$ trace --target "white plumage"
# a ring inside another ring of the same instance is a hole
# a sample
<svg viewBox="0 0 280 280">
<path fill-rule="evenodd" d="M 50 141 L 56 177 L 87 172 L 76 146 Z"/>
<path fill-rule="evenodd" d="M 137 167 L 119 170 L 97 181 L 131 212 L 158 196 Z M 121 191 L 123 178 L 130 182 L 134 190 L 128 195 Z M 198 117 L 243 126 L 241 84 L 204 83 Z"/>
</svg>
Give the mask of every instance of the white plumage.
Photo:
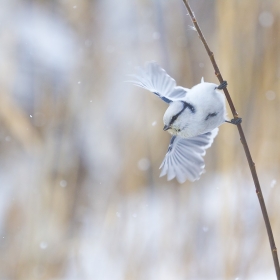
<svg viewBox="0 0 280 280">
<path fill-rule="evenodd" d="M 160 176 L 167 175 L 167 179 L 170 180 L 176 177 L 181 184 L 187 180 L 194 181 L 199 179 L 204 170 L 204 161 L 203 157 L 206 153 L 206 149 L 210 147 L 218 132 L 218 127 L 226 121 L 226 117 L 225 98 L 223 93 L 218 89 L 218 85 L 211 83 L 205 83 L 202 77 L 201 82 L 190 89 L 177 86 L 175 80 L 172 78 L 161 68 L 154 62 L 150 62 L 145 64 L 145 68 L 138 68 L 138 75 L 130 75 L 136 79 L 130 82 L 136 85 L 152 92 L 169 104 L 163 118 L 164 126 L 164 130 L 168 130 L 172 135 L 171 141 L 166 155 L 160 167 L 162 170 Z"/>
</svg>

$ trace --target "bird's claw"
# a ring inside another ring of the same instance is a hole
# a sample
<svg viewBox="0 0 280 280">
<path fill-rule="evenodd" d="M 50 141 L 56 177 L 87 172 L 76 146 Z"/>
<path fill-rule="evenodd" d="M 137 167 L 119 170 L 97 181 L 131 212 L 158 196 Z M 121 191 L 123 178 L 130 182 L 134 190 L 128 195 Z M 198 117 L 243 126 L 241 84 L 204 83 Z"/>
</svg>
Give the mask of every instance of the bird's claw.
<svg viewBox="0 0 280 280">
<path fill-rule="evenodd" d="M 242 123 L 242 118 L 236 117 L 238 118 L 235 118 L 230 121 L 225 121 L 232 124 L 237 125 Z"/>
<path fill-rule="evenodd" d="M 231 120 L 231 123 L 237 125 L 242 123 L 242 118 L 238 118 L 240 117 L 236 118 L 235 118 Z"/>
<path fill-rule="evenodd" d="M 217 88 L 217 89 L 221 90 L 227 87 L 228 84 L 227 81 L 223 81 Z"/>
</svg>

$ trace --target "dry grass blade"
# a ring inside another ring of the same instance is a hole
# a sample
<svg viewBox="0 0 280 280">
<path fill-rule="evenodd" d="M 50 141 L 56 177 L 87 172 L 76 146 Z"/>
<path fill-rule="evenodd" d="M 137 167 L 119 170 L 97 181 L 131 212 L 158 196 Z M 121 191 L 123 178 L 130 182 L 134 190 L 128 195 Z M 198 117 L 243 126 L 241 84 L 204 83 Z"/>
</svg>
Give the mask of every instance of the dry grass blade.
<svg viewBox="0 0 280 280">
<path fill-rule="evenodd" d="M 253 162 L 247 142 L 242 128 L 241 124 L 238 124 L 237 127 L 240 135 L 240 139 L 242 143 L 251 172 L 252 176 L 255 186 L 256 191 L 259 201 L 266 227 L 271 249 L 274 262 L 275 269 L 278 280 L 280 280 L 280 270 L 278 257 L 277 250 L 275 243 L 271 226 L 264 201 L 262 192 L 258 178 L 254 162 Z M 214 57 L 213 53 L 210 49 L 206 41 L 189 4 L 187 0 L 183 0 L 186 7 L 191 18 L 195 28 L 208 54 L 211 61 L 217 77 L 222 84 L 223 79 Z M 232 112 L 234 118 L 239 118 L 227 88 L 224 88 L 224 92 Z"/>
</svg>

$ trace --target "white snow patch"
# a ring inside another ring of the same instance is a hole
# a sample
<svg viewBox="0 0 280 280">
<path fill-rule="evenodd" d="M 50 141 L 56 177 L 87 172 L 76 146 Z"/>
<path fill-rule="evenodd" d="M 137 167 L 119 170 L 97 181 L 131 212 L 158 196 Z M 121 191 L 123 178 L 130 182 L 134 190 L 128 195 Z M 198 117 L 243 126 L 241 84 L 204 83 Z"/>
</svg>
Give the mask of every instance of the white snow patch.
<svg viewBox="0 0 280 280">
<path fill-rule="evenodd" d="M 40 244 L 40 248 L 44 250 L 48 247 L 48 243 L 44 241 L 43 240 Z"/>
<path fill-rule="evenodd" d="M 143 158 L 139 160 L 138 163 L 138 167 L 140 170 L 145 171 L 149 169 L 150 167 L 150 163 L 149 159 L 145 158 Z"/>
<path fill-rule="evenodd" d="M 270 187 L 273 188 L 274 188 L 275 184 L 276 185 L 277 182 L 274 178 L 271 182 Z"/>
<path fill-rule="evenodd" d="M 259 24 L 260 22 L 261 26 L 266 27 L 271 27 L 273 25 L 274 21 L 274 17 L 270 12 L 264 11 L 260 13 L 259 18 Z"/>
<path fill-rule="evenodd" d="M 62 187 L 66 187 L 67 185 L 67 181 L 65 180 L 61 180 L 60 183 L 61 188 Z"/>
<path fill-rule="evenodd" d="M 275 92 L 274 92 L 270 90 L 265 93 L 267 99 L 271 101 L 272 100 L 274 100 L 276 95 Z"/>
</svg>

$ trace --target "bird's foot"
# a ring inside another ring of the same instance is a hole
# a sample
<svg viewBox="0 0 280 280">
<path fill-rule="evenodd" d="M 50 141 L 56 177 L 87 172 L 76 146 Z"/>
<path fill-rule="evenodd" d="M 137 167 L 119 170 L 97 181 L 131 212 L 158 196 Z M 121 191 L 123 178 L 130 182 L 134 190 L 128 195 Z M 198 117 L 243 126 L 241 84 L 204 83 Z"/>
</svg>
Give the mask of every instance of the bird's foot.
<svg viewBox="0 0 280 280">
<path fill-rule="evenodd" d="M 223 81 L 217 88 L 220 90 L 221 90 L 227 87 L 228 84 L 227 81 Z"/>
<path fill-rule="evenodd" d="M 242 122 L 242 118 L 236 117 L 238 118 L 235 118 L 230 121 L 226 121 L 224 122 L 230 123 L 236 125 L 243 123 Z"/>
</svg>

